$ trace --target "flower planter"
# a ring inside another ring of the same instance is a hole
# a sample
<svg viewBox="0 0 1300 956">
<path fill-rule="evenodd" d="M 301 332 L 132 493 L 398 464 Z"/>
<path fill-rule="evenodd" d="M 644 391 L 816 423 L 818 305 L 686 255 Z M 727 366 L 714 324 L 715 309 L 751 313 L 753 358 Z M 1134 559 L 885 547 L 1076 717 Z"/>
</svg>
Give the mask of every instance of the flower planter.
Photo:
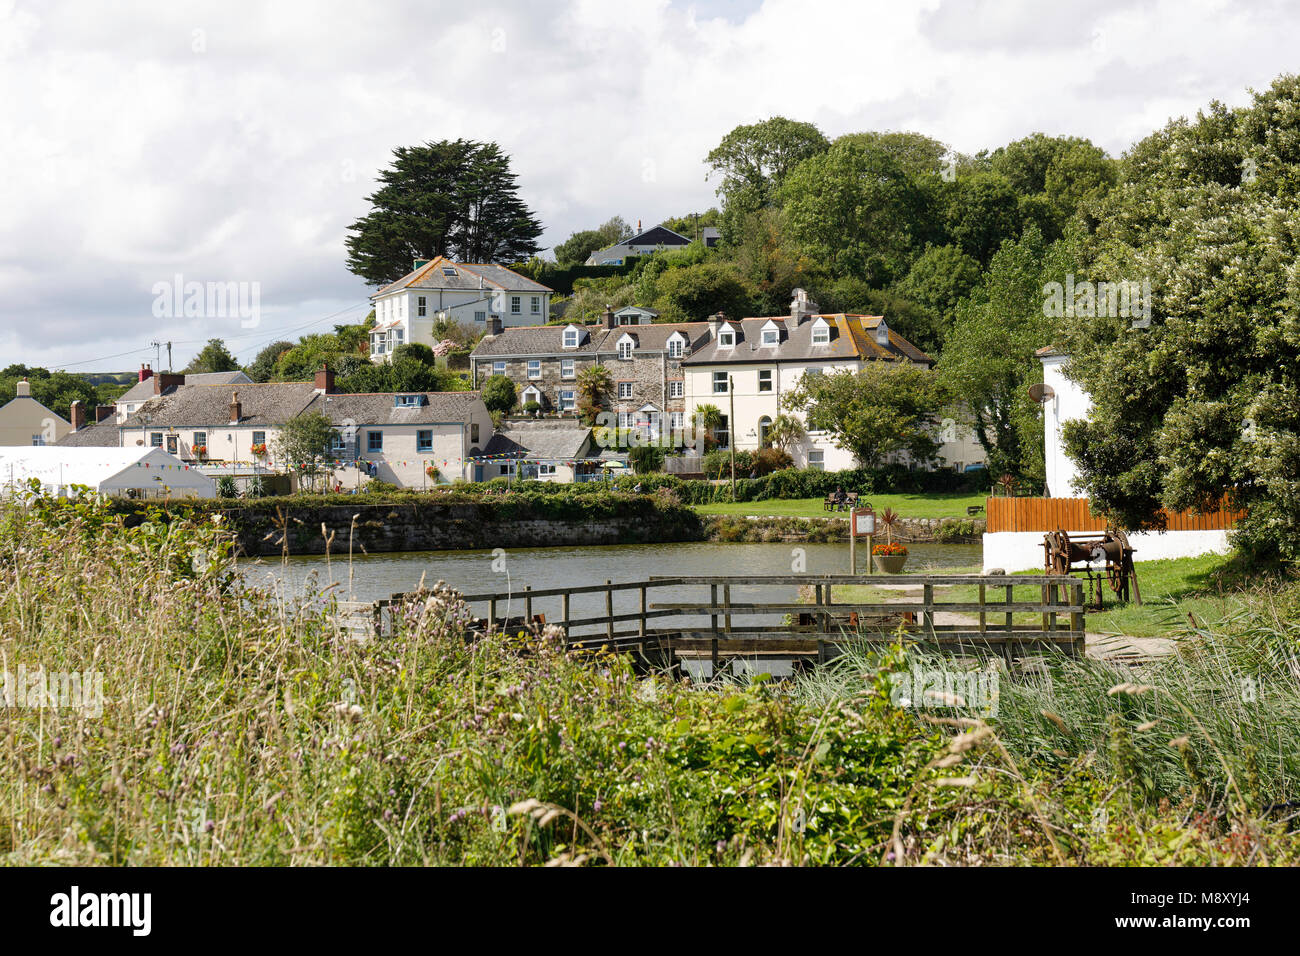
<svg viewBox="0 0 1300 956">
<path fill-rule="evenodd" d="M 900 554 L 884 555 L 873 555 L 873 560 L 878 571 L 889 574 L 896 574 L 901 572 L 909 555 L 905 552 Z"/>
</svg>

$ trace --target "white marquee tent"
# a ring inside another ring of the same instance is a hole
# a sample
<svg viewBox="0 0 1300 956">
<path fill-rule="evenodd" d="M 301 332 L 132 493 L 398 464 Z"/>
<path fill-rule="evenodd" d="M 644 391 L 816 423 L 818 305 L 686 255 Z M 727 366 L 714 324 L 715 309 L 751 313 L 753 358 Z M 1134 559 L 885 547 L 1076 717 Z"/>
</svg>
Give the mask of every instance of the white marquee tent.
<svg viewBox="0 0 1300 956">
<path fill-rule="evenodd" d="M 84 485 L 101 494 L 149 498 L 215 497 L 216 489 L 212 479 L 158 447 L 142 448 L 39 446 L 0 446 L 0 489 L 7 493 L 26 488 L 32 478 L 38 479 L 46 492 L 62 496 L 71 495 L 71 485 Z"/>
</svg>

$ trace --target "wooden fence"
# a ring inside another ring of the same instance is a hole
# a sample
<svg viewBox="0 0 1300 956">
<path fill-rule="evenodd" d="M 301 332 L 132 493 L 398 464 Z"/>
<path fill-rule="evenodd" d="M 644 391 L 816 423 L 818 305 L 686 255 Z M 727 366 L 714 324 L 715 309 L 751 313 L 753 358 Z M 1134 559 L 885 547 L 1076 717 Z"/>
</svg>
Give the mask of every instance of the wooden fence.
<svg viewBox="0 0 1300 956">
<path fill-rule="evenodd" d="M 898 575 L 878 576 L 819 574 L 653 577 L 643 581 L 464 595 L 465 600 L 487 612 L 471 622 L 469 637 L 556 625 L 571 647 L 629 652 L 653 666 L 676 668 L 682 659 L 710 660 L 715 669 L 731 659 L 775 658 L 825 661 L 837 655 L 839 645 L 853 641 L 891 642 L 899 639 L 936 650 L 966 653 L 992 652 L 1008 658 L 1054 650 L 1076 655 L 1083 652 L 1085 625 L 1083 583 L 1064 576 Z M 415 595 L 397 594 L 378 602 L 338 602 L 338 627 L 357 636 L 391 634 L 402 618 L 394 612 Z M 921 600 L 834 601 L 835 586 L 905 582 L 921 591 Z M 783 594 L 770 601 L 734 600 L 733 589 L 758 589 L 799 587 L 810 601 L 793 600 Z M 574 597 L 596 598 L 596 610 L 580 616 L 573 614 Z M 682 600 L 682 588 L 709 588 L 708 600 Z M 615 596 L 630 592 L 632 610 L 617 610 Z M 951 600 L 941 592 L 948 588 L 958 589 Z"/>
<path fill-rule="evenodd" d="M 1089 532 L 1101 532 L 1107 529 L 1107 520 L 1091 515 L 1087 498 L 989 497 L 986 501 L 987 532 L 1044 532 L 1059 530 Z M 1166 513 L 1166 529 L 1172 531 L 1218 530 L 1232 528 L 1241 517 L 1241 513 L 1222 509 L 1197 515 L 1189 512 Z"/>
</svg>

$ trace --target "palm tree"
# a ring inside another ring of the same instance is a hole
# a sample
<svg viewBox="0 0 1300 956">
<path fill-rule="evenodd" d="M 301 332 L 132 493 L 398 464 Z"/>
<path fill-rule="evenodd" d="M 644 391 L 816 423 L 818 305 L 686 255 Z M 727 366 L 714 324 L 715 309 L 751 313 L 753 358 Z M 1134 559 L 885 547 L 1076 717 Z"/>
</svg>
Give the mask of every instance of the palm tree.
<svg viewBox="0 0 1300 956">
<path fill-rule="evenodd" d="M 706 403 L 697 406 L 695 413 L 695 422 L 704 432 L 703 437 L 696 435 L 697 447 L 701 444 L 705 447 L 698 449 L 702 452 L 708 450 L 709 443 L 715 443 L 714 434 L 722 425 L 723 416 L 719 408 L 715 405 Z"/>
<path fill-rule="evenodd" d="M 894 530 L 897 526 L 901 516 L 893 508 L 885 507 L 877 516 L 879 523 L 885 528 L 887 539 L 887 544 L 892 544 L 892 535 Z"/>
<path fill-rule="evenodd" d="M 766 440 L 768 445 L 787 452 L 794 446 L 800 443 L 807 436 L 802 424 L 799 419 L 792 415 L 780 414 L 771 422 L 766 431 Z"/>
<path fill-rule="evenodd" d="M 579 415 L 585 425 L 595 424 L 596 415 L 602 410 L 613 387 L 612 377 L 607 367 L 599 364 L 593 364 L 584 367 L 579 373 L 576 380 L 579 393 Z"/>
</svg>

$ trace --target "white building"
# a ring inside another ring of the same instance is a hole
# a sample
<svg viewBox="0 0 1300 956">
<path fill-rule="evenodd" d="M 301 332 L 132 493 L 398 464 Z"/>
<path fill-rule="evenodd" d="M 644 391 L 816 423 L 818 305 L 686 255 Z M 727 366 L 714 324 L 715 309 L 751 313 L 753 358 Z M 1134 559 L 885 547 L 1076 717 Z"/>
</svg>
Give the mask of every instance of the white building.
<svg viewBox="0 0 1300 956">
<path fill-rule="evenodd" d="M 23 448 L 0 448 L 0 486 L 7 494 L 20 493 L 33 478 L 39 481 L 44 492 L 62 497 L 72 495 L 74 486 L 84 486 L 101 495 L 122 496 L 137 498 L 211 498 L 215 496 L 215 482 L 197 469 L 158 447 L 109 448 L 87 447 L 30 446 Z"/>
<path fill-rule="evenodd" d="M 457 263 L 441 256 L 431 260 L 415 260 L 413 271 L 382 288 L 372 296 L 377 321 L 370 333 L 370 353 L 372 361 L 385 361 L 398 346 L 413 343 L 424 344 L 432 348 L 440 343 L 433 330 L 439 321 L 453 321 L 486 331 L 489 319 L 499 319 L 504 327 L 544 324 L 548 321 L 553 290 L 500 265 Z"/>
<path fill-rule="evenodd" d="M 1077 467 L 1074 461 L 1065 454 L 1062 437 L 1064 423 L 1077 419 L 1086 419 L 1092 407 L 1090 396 L 1076 383 L 1067 378 L 1064 372 L 1069 358 L 1049 346 L 1038 350 L 1037 355 L 1043 366 L 1045 390 L 1042 403 L 1044 423 L 1047 497 L 1074 497 L 1081 493 L 1077 485 Z"/>
</svg>

